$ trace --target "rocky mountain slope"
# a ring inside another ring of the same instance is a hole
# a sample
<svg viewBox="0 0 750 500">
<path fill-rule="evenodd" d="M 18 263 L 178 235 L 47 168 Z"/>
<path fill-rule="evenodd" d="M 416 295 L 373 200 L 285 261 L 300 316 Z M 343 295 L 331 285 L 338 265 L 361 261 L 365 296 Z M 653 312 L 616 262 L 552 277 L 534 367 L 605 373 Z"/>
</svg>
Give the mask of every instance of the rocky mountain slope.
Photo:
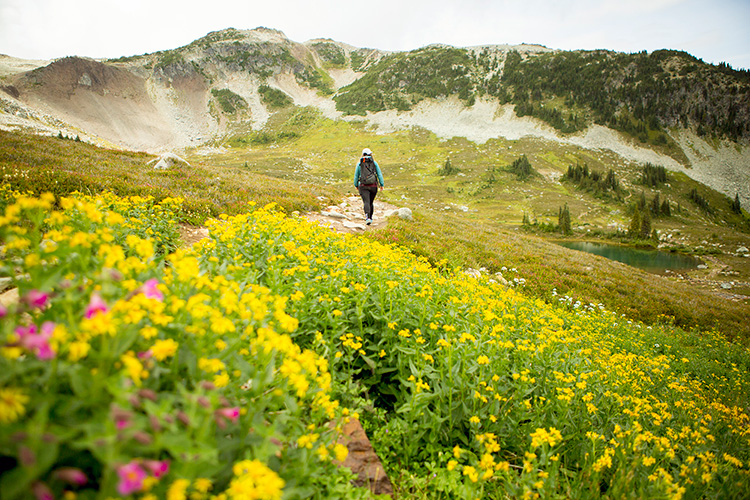
<svg viewBox="0 0 750 500">
<path fill-rule="evenodd" d="M 480 143 L 498 136 L 510 139 L 533 136 L 592 149 L 608 149 L 629 160 L 659 164 L 680 171 L 730 196 L 739 193 L 745 207 L 750 205 L 750 79 L 748 72 L 704 63 L 684 53 L 669 51 L 634 54 L 606 52 L 563 52 L 532 45 L 459 48 L 436 45 L 409 52 L 394 53 L 358 48 L 323 38 L 297 44 L 276 30 L 262 28 L 246 31 L 231 29 L 215 32 L 178 49 L 106 61 L 70 57 L 47 63 L 0 57 L 0 126 L 6 129 L 32 129 L 42 133 L 71 135 L 99 144 L 155 152 L 200 147 L 217 138 L 262 129 L 277 109 L 290 105 L 318 107 L 329 119 L 364 120 L 384 133 L 417 125 L 445 138 L 460 136 Z"/>
</svg>

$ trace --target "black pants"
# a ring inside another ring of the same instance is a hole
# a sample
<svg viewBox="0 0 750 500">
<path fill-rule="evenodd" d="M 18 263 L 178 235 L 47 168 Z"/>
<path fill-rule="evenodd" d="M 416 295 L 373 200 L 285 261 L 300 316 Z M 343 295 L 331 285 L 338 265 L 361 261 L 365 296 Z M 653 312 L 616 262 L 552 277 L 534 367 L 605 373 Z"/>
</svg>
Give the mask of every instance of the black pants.
<svg viewBox="0 0 750 500">
<path fill-rule="evenodd" d="M 374 207 L 373 203 L 378 191 L 378 187 L 376 183 L 375 185 L 366 186 L 360 185 L 358 189 L 364 205 L 364 209 L 365 215 L 367 219 L 372 219 L 373 215 Z"/>
</svg>

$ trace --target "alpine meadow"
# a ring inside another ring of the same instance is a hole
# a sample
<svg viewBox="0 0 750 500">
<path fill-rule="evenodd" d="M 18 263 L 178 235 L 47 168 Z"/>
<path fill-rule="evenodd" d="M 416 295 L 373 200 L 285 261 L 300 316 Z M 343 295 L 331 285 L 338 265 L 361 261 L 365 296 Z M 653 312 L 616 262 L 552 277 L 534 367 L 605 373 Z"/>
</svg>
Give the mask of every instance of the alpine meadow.
<svg viewBox="0 0 750 500">
<path fill-rule="evenodd" d="M 747 498 L 750 478 L 750 72 L 704 62 L 684 52 L 561 51 L 535 45 L 429 46 L 406 52 L 388 52 L 320 39 L 297 44 L 278 30 L 219 30 L 177 49 L 110 60 L 71 57 L 42 62 L 0 57 L 0 499 L 324 499 Z M 366 223 L 352 178 L 363 147 L 371 149 L 386 182 L 377 195 L 373 226 Z M 626 263 L 562 246 L 612 247 L 630 256 Z M 377 461 L 358 465 L 364 450 L 350 429 L 360 425 Z M 685 266 L 635 267 L 639 252 L 648 261 L 679 259 Z"/>
</svg>

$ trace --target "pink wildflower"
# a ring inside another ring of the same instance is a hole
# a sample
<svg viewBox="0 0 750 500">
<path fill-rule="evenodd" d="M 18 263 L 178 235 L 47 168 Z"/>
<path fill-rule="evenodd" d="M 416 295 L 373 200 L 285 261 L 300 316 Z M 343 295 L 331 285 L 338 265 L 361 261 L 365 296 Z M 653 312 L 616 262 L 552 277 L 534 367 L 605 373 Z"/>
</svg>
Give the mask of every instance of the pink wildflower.
<svg viewBox="0 0 750 500">
<path fill-rule="evenodd" d="M 88 479 L 85 473 L 78 468 L 68 467 L 64 467 L 56 470 L 53 475 L 55 477 L 71 484 L 81 486 L 86 484 Z"/>
<path fill-rule="evenodd" d="M 38 290 L 30 290 L 23 299 L 30 308 L 35 309 L 35 308 L 40 309 L 44 307 L 48 304 L 49 300 L 49 294 Z"/>
<path fill-rule="evenodd" d="M 108 308 L 107 304 L 101 297 L 98 293 L 94 292 L 91 296 L 90 301 L 86 309 L 85 314 L 85 318 L 89 319 L 95 315 L 100 312 L 107 312 Z"/>
<path fill-rule="evenodd" d="M 170 464 L 168 460 L 159 461 L 155 460 L 144 460 L 143 464 L 151 473 L 157 479 L 162 477 L 168 473 Z"/>
<path fill-rule="evenodd" d="M 34 495 L 37 500 L 54 500 L 54 497 L 49 487 L 45 484 L 41 482 L 37 481 L 32 484 L 32 491 Z"/>
<path fill-rule="evenodd" d="M 240 415 L 240 411 L 238 407 L 227 407 L 216 410 L 217 417 L 222 417 L 229 420 L 233 423 L 236 423 Z"/>
<path fill-rule="evenodd" d="M 137 462 L 132 461 L 129 463 L 117 468 L 117 473 L 120 479 L 117 488 L 119 494 L 124 496 L 141 490 L 143 485 L 143 480 L 147 477 L 146 473 Z"/>
<path fill-rule="evenodd" d="M 19 342 L 22 347 L 34 353 L 41 360 L 49 360 L 55 357 L 55 353 L 50 346 L 49 342 L 55 327 L 55 323 L 47 321 L 43 325 L 38 333 L 36 325 L 22 326 L 17 327 L 15 332 L 19 337 Z"/>
<path fill-rule="evenodd" d="M 0 304 L 0 318 L 1 318 L 5 317 L 8 313 L 8 310 L 4 305 Z"/>
<path fill-rule="evenodd" d="M 117 406 L 113 404 L 111 408 L 111 416 L 115 423 L 117 431 L 122 430 L 130 426 L 131 420 L 133 416 L 132 413 Z"/>
<path fill-rule="evenodd" d="M 153 278 L 148 280 L 142 285 L 141 290 L 144 295 L 148 298 L 156 299 L 163 302 L 164 297 L 163 293 L 157 288 L 159 283 L 157 279 Z"/>
</svg>

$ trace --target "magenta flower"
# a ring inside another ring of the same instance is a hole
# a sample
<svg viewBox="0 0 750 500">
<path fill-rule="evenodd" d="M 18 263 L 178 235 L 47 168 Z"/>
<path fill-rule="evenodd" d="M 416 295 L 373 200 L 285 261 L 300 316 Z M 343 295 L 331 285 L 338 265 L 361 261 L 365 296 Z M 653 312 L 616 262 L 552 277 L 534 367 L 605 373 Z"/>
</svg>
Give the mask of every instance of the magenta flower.
<svg viewBox="0 0 750 500">
<path fill-rule="evenodd" d="M 8 313 L 8 311 L 6 307 L 4 305 L 0 304 L 0 318 L 1 318 L 5 317 Z"/>
<path fill-rule="evenodd" d="M 124 496 L 141 490 L 143 485 L 143 480 L 147 477 L 146 473 L 137 462 L 132 461 L 129 463 L 117 468 L 117 473 L 120 479 L 117 488 L 119 494 Z"/>
<path fill-rule="evenodd" d="M 30 290 L 23 299 L 30 308 L 38 308 L 40 309 L 46 306 L 49 302 L 49 294 L 38 290 Z"/>
<path fill-rule="evenodd" d="M 143 464 L 151 473 L 157 479 L 162 477 L 168 473 L 170 464 L 168 460 L 159 461 L 155 460 L 144 460 Z"/>
<path fill-rule="evenodd" d="M 118 431 L 122 430 L 130 426 L 131 420 L 133 416 L 132 413 L 119 407 L 115 405 L 112 405 L 111 410 L 111 415 L 115 423 L 116 427 Z"/>
<path fill-rule="evenodd" d="M 233 423 L 236 423 L 240 415 L 240 411 L 238 407 L 227 407 L 216 410 L 216 414 L 220 417 L 225 418 L 229 420 Z"/>
<path fill-rule="evenodd" d="M 153 298 L 163 302 L 164 296 L 158 288 L 159 283 L 157 279 L 153 278 L 148 280 L 142 285 L 141 290 L 144 295 L 148 298 Z"/>
<path fill-rule="evenodd" d="M 68 483 L 76 485 L 81 486 L 86 484 L 88 479 L 85 473 L 78 468 L 68 467 L 58 468 L 53 474 L 55 477 Z"/>
<path fill-rule="evenodd" d="M 86 309 L 85 314 L 85 318 L 89 319 L 98 313 L 103 312 L 101 313 L 107 312 L 108 308 L 107 304 L 101 297 L 98 293 L 94 292 L 91 296 L 90 301 Z"/>
<path fill-rule="evenodd" d="M 49 360 L 55 357 L 55 353 L 49 343 L 51 337 L 55 327 L 55 323 L 47 321 L 43 324 L 40 331 L 37 331 L 36 325 L 22 326 L 17 327 L 15 332 L 19 337 L 19 342 L 20 346 L 27 350 L 33 352 L 41 360 Z"/>
<path fill-rule="evenodd" d="M 49 487 L 45 484 L 41 482 L 37 481 L 32 484 L 32 491 L 34 495 L 37 500 L 54 500 L 54 497 Z"/>
</svg>

